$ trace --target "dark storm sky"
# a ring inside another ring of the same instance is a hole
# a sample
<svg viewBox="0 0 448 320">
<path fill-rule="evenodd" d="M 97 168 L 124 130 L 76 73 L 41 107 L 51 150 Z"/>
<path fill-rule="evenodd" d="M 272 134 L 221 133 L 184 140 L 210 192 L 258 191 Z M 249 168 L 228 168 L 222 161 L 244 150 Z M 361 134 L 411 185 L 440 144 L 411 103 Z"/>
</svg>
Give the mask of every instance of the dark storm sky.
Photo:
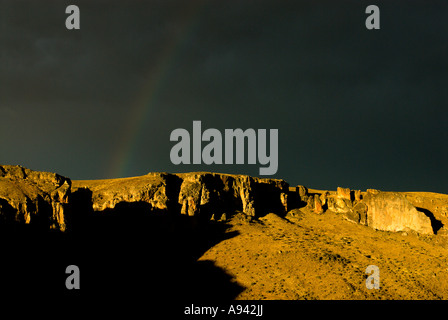
<svg viewBox="0 0 448 320">
<path fill-rule="evenodd" d="M 333 189 L 339 186 L 361 189 L 428 191 L 448 193 L 448 136 L 446 127 L 448 112 L 448 5 L 446 1 L 392 1 L 394 3 L 355 1 L 115 1 L 0 1 L 0 164 L 22 164 L 32 169 L 56 172 L 74 179 L 91 179 L 138 175 L 153 171 L 182 172 L 199 170 L 258 175 L 259 165 L 172 165 L 168 156 L 174 143 L 169 141 L 171 130 L 184 127 L 191 132 L 192 120 L 201 120 L 203 128 L 262 128 L 279 130 L 279 169 L 274 177 L 284 179 L 292 185 L 303 184 L 310 187 Z M 365 27 L 365 7 L 370 4 L 379 5 L 381 12 L 381 30 L 368 31 Z M 70 4 L 78 5 L 81 12 L 81 30 L 70 31 L 65 28 L 65 7 Z"/>
</svg>

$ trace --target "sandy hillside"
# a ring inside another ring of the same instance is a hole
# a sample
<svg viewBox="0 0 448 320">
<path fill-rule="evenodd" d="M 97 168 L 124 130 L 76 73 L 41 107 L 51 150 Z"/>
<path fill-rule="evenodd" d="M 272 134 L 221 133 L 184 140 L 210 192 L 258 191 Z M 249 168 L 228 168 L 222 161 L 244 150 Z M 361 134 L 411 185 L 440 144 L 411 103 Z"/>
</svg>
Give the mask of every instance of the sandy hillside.
<svg viewBox="0 0 448 320">
<path fill-rule="evenodd" d="M 320 215 L 309 213 L 305 214 L 297 211 L 296 217 L 284 219 L 272 213 L 250 223 L 236 217 L 230 221 L 231 227 L 228 231 L 237 235 L 219 243 L 205 252 L 199 260 L 210 260 L 223 269 L 244 289 L 236 299 L 448 299 L 448 250 L 445 246 L 445 236 L 421 236 L 414 234 L 379 231 L 350 222 L 331 212 Z M 377 265 L 380 270 L 380 290 L 366 289 L 365 281 L 367 277 L 365 270 L 368 265 Z"/>
<path fill-rule="evenodd" d="M 123 292 L 134 293 L 133 298 L 138 298 L 142 287 L 150 287 L 162 297 L 166 296 L 183 301 L 187 297 L 192 300 L 267 299 L 448 299 L 448 195 L 426 192 L 395 192 L 370 189 L 363 191 L 340 187 L 333 191 L 311 189 L 301 186 L 292 187 L 284 180 L 202 172 L 194 172 L 181 174 L 153 173 L 138 177 L 104 180 L 73 181 L 54 173 L 34 171 L 20 166 L 0 166 L 0 236 L 6 245 L 2 250 L 3 260 L 8 262 L 0 266 L 1 286 L 20 291 L 45 286 L 55 292 L 65 288 L 60 271 L 73 263 L 83 265 L 85 292 L 93 297 L 100 295 L 121 296 Z M 378 266 L 380 273 L 380 289 L 366 289 L 366 268 L 370 265 Z M 34 279 L 32 274 L 26 277 L 30 268 L 42 275 Z"/>
</svg>

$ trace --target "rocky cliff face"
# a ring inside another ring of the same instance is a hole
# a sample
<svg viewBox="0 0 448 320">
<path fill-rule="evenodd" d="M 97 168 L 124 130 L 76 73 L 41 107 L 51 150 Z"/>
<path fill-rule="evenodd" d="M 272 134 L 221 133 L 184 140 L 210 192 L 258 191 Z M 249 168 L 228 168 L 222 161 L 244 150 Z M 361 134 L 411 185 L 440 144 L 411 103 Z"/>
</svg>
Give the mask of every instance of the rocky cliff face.
<svg viewBox="0 0 448 320">
<path fill-rule="evenodd" d="M 433 234 L 433 229 L 431 223 L 431 219 L 422 212 L 418 211 L 404 196 L 396 192 L 383 192 L 373 193 L 369 192 L 365 196 L 363 200 L 367 207 L 367 225 L 379 230 L 392 231 L 404 231 L 413 230 L 422 234 Z"/>
<path fill-rule="evenodd" d="M 89 209 L 92 214 L 105 214 L 109 211 L 125 205 L 135 207 L 148 212 L 176 215 L 193 216 L 203 219 L 224 220 L 237 212 L 241 212 L 249 219 L 263 216 L 268 213 L 273 212 L 283 217 L 288 212 L 309 211 L 315 214 L 324 214 L 328 209 L 343 216 L 348 220 L 380 230 L 391 231 L 413 231 L 423 234 L 433 234 L 435 230 L 435 222 L 440 223 L 439 228 L 443 225 L 430 210 L 414 206 L 405 194 L 393 192 L 382 192 L 377 190 L 353 191 L 348 188 L 339 188 L 335 191 L 308 190 L 305 186 L 291 187 L 284 180 L 251 177 L 246 175 L 235 175 L 200 172 L 176 174 L 162 173 L 151 173 L 138 177 L 105 180 L 73 181 L 73 189 L 70 179 L 51 173 L 33 171 L 19 166 L 0 166 L 0 219 L 64 231 L 71 226 L 66 216 L 80 214 L 79 210 L 72 210 L 80 199 L 77 195 L 81 193 L 88 196 L 82 198 L 85 203 L 84 209 Z M 414 196 L 414 203 L 419 199 Z"/>
<path fill-rule="evenodd" d="M 402 231 L 414 231 L 421 234 L 434 234 L 437 228 L 434 224 L 441 223 L 436 219 L 431 211 L 422 209 L 418 210 L 407 198 L 404 194 L 396 192 L 384 192 L 373 189 L 368 189 L 365 193 L 358 190 L 352 191 L 348 188 L 338 188 L 336 192 L 322 192 L 320 197 L 326 196 L 328 210 L 341 214 L 348 220 L 368 226 L 378 230 L 397 232 Z M 320 211 L 324 211 L 318 205 L 308 202 L 307 209 L 316 211 L 316 206 Z M 314 194 L 315 199 L 319 194 Z"/>
<path fill-rule="evenodd" d="M 154 209 L 167 210 L 169 201 L 168 182 L 168 175 L 163 173 L 152 173 L 139 177 L 116 179 L 106 180 L 78 181 L 74 182 L 73 191 L 75 192 L 80 189 L 88 190 L 92 193 L 91 204 L 94 211 L 103 211 L 109 209 L 114 209 L 119 203 L 130 203 L 143 202 L 149 204 Z"/>
<path fill-rule="evenodd" d="M 288 184 L 282 180 L 253 178 L 249 176 L 197 172 L 197 173 L 170 174 L 166 173 L 150 173 L 144 176 L 123 179 L 84 181 L 74 181 L 74 190 L 85 189 L 92 192 L 92 204 L 94 211 L 102 211 L 115 208 L 120 203 L 146 203 L 150 211 L 165 211 L 190 216 L 209 218 L 213 215 L 231 214 L 235 211 L 240 211 L 249 216 L 260 216 L 268 210 L 285 213 L 287 209 L 287 202 Z"/>
<path fill-rule="evenodd" d="M 3 223 L 17 222 L 31 225 L 45 229 L 54 229 L 65 231 L 66 227 L 65 217 L 71 188 L 71 180 L 67 178 L 54 173 L 42 172 L 33 171 L 19 166 L 6 166 L 0 166 L 0 218 Z"/>
</svg>

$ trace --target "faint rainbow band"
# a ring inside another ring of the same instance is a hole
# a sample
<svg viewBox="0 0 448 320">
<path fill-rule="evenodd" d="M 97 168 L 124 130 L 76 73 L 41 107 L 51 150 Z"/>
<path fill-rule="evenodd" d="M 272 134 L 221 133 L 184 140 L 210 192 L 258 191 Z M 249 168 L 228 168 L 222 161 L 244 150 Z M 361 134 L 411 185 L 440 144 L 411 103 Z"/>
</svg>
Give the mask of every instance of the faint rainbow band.
<svg viewBox="0 0 448 320">
<path fill-rule="evenodd" d="M 166 43 L 158 57 L 156 62 L 150 65 L 155 67 L 148 71 L 145 78 L 147 79 L 131 108 L 122 128 L 122 132 L 114 150 L 113 156 L 106 173 L 107 178 L 116 178 L 125 177 L 132 166 L 133 158 L 138 141 L 147 118 L 157 101 L 158 94 L 165 84 L 170 72 L 172 66 L 181 53 L 181 49 L 193 32 L 199 21 L 199 17 L 202 10 L 204 8 L 205 0 L 198 0 L 192 1 L 185 1 L 186 7 L 181 7 L 176 14 L 175 19 L 180 22 L 180 27 L 176 34 L 170 39 L 166 39 Z M 150 166 L 147 171 L 151 171 Z"/>
</svg>

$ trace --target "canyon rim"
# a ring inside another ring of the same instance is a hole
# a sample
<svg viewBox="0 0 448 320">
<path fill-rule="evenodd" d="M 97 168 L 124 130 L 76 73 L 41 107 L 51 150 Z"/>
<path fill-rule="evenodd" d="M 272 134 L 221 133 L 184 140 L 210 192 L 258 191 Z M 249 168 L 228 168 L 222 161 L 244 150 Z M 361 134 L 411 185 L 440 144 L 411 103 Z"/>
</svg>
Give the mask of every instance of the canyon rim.
<svg viewBox="0 0 448 320">
<path fill-rule="evenodd" d="M 290 186 L 285 180 L 206 172 L 178 173 L 151 173 L 136 177 L 102 180 L 73 180 L 54 173 L 34 171 L 20 166 L 0 166 L 0 226 L 2 239 L 5 244 L 4 257 L 10 262 L 2 266 L 3 283 L 12 289 L 33 290 L 43 286 L 63 289 L 63 274 L 60 270 L 71 264 L 78 264 L 84 272 L 83 289 L 94 294 L 119 296 L 124 287 L 131 295 L 138 288 L 148 286 L 160 294 L 180 299 L 185 295 L 202 299 L 282 299 L 286 300 L 309 299 L 447 299 L 448 293 L 445 268 L 448 250 L 446 227 L 448 208 L 448 195 L 425 192 L 389 192 L 372 189 L 364 191 L 340 187 L 335 190 L 318 190 L 300 186 Z M 376 265 L 381 271 L 381 290 L 370 290 L 364 286 L 367 265 Z M 29 268 L 41 274 L 37 279 L 28 273 Z"/>
</svg>

